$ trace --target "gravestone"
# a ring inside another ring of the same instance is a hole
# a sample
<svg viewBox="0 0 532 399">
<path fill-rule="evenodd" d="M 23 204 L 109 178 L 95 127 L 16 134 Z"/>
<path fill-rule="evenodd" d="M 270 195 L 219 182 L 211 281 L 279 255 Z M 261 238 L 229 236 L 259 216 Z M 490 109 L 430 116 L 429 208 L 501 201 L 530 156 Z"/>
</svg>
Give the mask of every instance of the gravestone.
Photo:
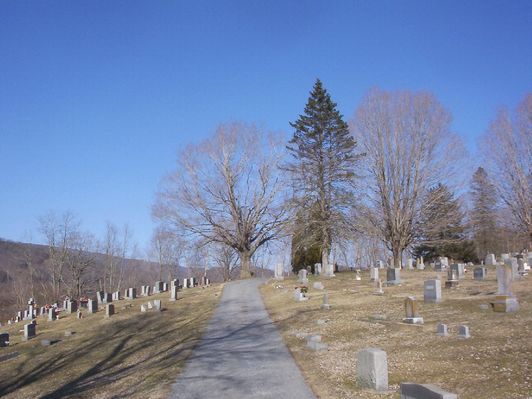
<svg viewBox="0 0 532 399">
<path fill-rule="evenodd" d="M 321 263 L 315 263 L 314 266 L 314 275 L 317 275 L 315 276 L 321 275 L 322 269 Z"/>
<path fill-rule="evenodd" d="M 188 281 L 189 281 L 186 277 L 184 280 L 183 278 L 182 288 L 184 289 L 188 288 Z"/>
<path fill-rule="evenodd" d="M 104 291 L 98 291 L 96 292 L 97 300 L 97 301 L 99 304 L 103 304 L 104 302 Z"/>
<path fill-rule="evenodd" d="M 323 290 L 324 288 L 324 287 L 322 283 L 323 282 L 315 282 L 313 283 L 313 287 L 314 289 Z"/>
<path fill-rule="evenodd" d="M 77 301 L 73 300 L 69 300 L 67 303 L 67 312 L 70 314 L 76 313 L 78 308 L 77 303 Z"/>
<path fill-rule="evenodd" d="M 147 306 L 148 309 L 153 309 L 153 306 L 151 301 L 148 301 Z"/>
<path fill-rule="evenodd" d="M 400 268 L 388 268 L 387 271 L 387 284 L 390 285 L 397 285 L 401 283 L 400 274 Z"/>
<path fill-rule="evenodd" d="M 512 268 L 510 264 L 505 263 L 504 265 L 497 265 L 497 273 L 498 291 L 492 306 L 494 311 L 504 313 L 518 311 L 519 307 L 519 304 L 512 291 Z"/>
<path fill-rule="evenodd" d="M 112 293 L 105 292 L 103 296 L 103 303 L 110 303 L 114 300 L 113 299 Z M 118 296 L 119 298 L 119 294 L 118 292 Z"/>
<path fill-rule="evenodd" d="M 90 299 L 89 298 L 87 308 L 89 313 L 96 313 L 98 310 L 98 306 L 97 301 Z"/>
<path fill-rule="evenodd" d="M 446 324 L 440 323 L 437 325 L 437 329 L 436 334 L 439 336 L 448 336 L 448 327 Z"/>
<path fill-rule="evenodd" d="M 304 292 L 302 292 L 301 288 L 297 287 L 294 291 L 294 299 L 297 301 L 305 301 L 309 299 L 306 296 L 305 298 Z"/>
<path fill-rule="evenodd" d="M 409 270 L 413 270 L 414 269 L 413 264 L 414 260 L 412 258 L 408 258 L 407 261 L 406 266 L 405 268 Z"/>
<path fill-rule="evenodd" d="M 177 286 L 179 286 L 179 281 L 177 279 L 173 279 L 171 280 L 170 281 L 170 289 L 171 291 L 172 287 Z"/>
<path fill-rule="evenodd" d="M 168 284 L 165 282 L 163 282 L 162 288 L 162 292 L 167 292 L 168 290 Z"/>
<path fill-rule="evenodd" d="M 359 386 L 363 388 L 370 388 L 379 391 L 384 391 L 388 390 L 388 378 L 387 355 L 383 350 L 376 348 L 367 348 L 358 352 L 356 356 L 357 380 Z"/>
<path fill-rule="evenodd" d="M 377 266 L 375 266 L 379 269 L 383 269 L 385 268 L 385 264 L 382 260 L 378 260 L 377 262 Z"/>
<path fill-rule="evenodd" d="M 146 305 L 143 304 L 140 306 L 141 312 L 146 312 L 147 310 L 147 309 Z"/>
<path fill-rule="evenodd" d="M 177 286 L 173 286 L 170 291 L 170 301 L 176 301 L 177 299 L 178 292 L 178 288 Z"/>
<path fill-rule="evenodd" d="M 487 274 L 487 268 L 485 267 L 475 267 L 473 272 L 475 281 L 476 280 L 483 280 L 486 278 Z"/>
<path fill-rule="evenodd" d="M 107 304 L 106 307 L 106 312 L 105 316 L 108 318 L 115 314 L 115 309 L 114 304 Z"/>
<path fill-rule="evenodd" d="M 307 342 L 307 347 L 315 351 L 323 351 L 328 349 L 328 345 L 321 342 L 321 335 L 310 335 L 306 338 Z"/>
<path fill-rule="evenodd" d="M 455 271 L 458 277 L 458 279 L 466 277 L 465 276 L 465 265 L 460 263 L 456 263 L 451 265 L 451 269 Z"/>
<path fill-rule="evenodd" d="M 384 293 L 382 285 L 382 283 L 381 279 L 377 279 L 376 284 L 376 292 L 375 290 L 374 295 L 383 295 Z"/>
<path fill-rule="evenodd" d="M 9 340 L 9 334 L 6 332 L 0 334 L 0 347 L 5 347 L 9 346 L 10 341 Z"/>
<path fill-rule="evenodd" d="M 277 280 L 283 280 L 284 278 L 284 267 L 283 263 L 277 263 L 275 267 L 274 274 L 274 278 Z"/>
<path fill-rule="evenodd" d="M 154 293 L 161 293 L 163 290 L 163 282 L 161 281 L 156 281 L 154 287 Z"/>
<path fill-rule="evenodd" d="M 323 301 L 321 307 L 321 309 L 329 310 L 331 307 L 329 303 L 328 296 L 328 294 L 329 293 L 325 292 L 323 297 Z"/>
<path fill-rule="evenodd" d="M 424 262 L 423 261 L 423 257 L 421 257 L 416 260 L 416 268 L 419 270 L 424 270 L 425 268 Z"/>
<path fill-rule="evenodd" d="M 158 311 L 161 311 L 162 309 L 162 304 L 161 300 L 154 300 L 153 303 L 153 308 Z"/>
<path fill-rule="evenodd" d="M 432 279 L 424 281 L 424 303 L 439 303 L 441 300 L 441 281 L 437 279 Z"/>
<path fill-rule="evenodd" d="M 304 284 L 308 284 L 307 271 L 308 270 L 302 269 L 298 271 L 298 282 Z"/>
<path fill-rule="evenodd" d="M 356 270 L 355 279 L 356 281 L 360 281 L 361 280 L 360 271 L 359 269 Z"/>
<path fill-rule="evenodd" d="M 494 254 L 488 254 L 487 256 L 486 254 L 485 263 L 484 261 L 485 266 L 496 266 L 497 264 L 496 259 Z"/>
<path fill-rule="evenodd" d="M 48 321 L 55 321 L 57 317 L 56 314 L 55 307 L 54 309 L 53 307 L 48 309 Z"/>
<path fill-rule="evenodd" d="M 508 253 L 505 253 L 501 254 L 501 259 L 504 263 L 505 260 L 510 258 L 510 255 Z"/>
<path fill-rule="evenodd" d="M 445 284 L 445 288 L 453 288 L 458 287 L 459 283 L 457 270 L 452 268 L 448 270 L 447 282 L 446 280 Z"/>
<path fill-rule="evenodd" d="M 120 299 L 120 292 L 118 291 L 116 291 L 112 293 L 112 301 L 119 301 Z"/>
<path fill-rule="evenodd" d="M 511 268 L 512 276 L 512 280 L 518 280 L 520 277 L 518 270 L 518 266 L 517 259 L 512 257 L 512 258 L 509 257 L 504 260 L 504 264 L 509 266 Z"/>
<path fill-rule="evenodd" d="M 379 269 L 376 267 L 371 267 L 370 270 L 370 281 L 377 281 L 379 278 Z"/>
<path fill-rule="evenodd" d="M 432 384 L 418 384 L 412 383 L 406 382 L 408 383 L 400 383 L 400 399 L 458 399 L 458 395 L 456 394 L 445 391 L 437 386 Z"/>
<path fill-rule="evenodd" d="M 32 323 L 30 323 L 24 325 L 24 340 L 28 340 L 36 336 L 36 324 Z"/>
<path fill-rule="evenodd" d="M 458 334 L 459 338 L 470 338 L 469 326 L 461 325 L 459 327 Z"/>
<path fill-rule="evenodd" d="M 407 297 L 405 300 L 405 313 L 406 317 L 402 321 L 408 324 L 423 324 L 423 318 L 419 316 L 418 312 L 417 311 L 417 302 L 415 298 L 413 297 Z"/>
</svg>

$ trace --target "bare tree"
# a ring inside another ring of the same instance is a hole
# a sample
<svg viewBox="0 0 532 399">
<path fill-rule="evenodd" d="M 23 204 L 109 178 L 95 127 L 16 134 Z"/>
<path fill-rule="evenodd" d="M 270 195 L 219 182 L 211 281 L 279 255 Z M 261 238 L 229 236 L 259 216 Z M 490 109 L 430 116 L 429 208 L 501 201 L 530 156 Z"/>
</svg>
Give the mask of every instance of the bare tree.
<svg viewBox="0 0 532 399">
<path fill-rule="evenodd" d="M 151 251 L 152 255 L 156 260 L 159 265 L 159 280 L 163 280 L 163 270 L 166 268 L 169 280 L 171 280 L 178 277 L 179 269 L 181 266 L 181 260 L 185 253 L 187 243 L 179 236 L 161 226 L 160 226 L 154 230 L 151 242 Z"/>
<path fill-rule="evenodd" d="M 532 93 L 528 93 L 512 115 L 505 108 L 499 112 L 496 118 L 491 124 L 487 133 L 483 139 L 482 145 L 488 171 L 503 202 L 510 210 L 513 217 L 512 225 L 528 235 L 529 245 L 532 245 Z"/>
<path fill-rule="evenodd" d="M 100 245 L 105 256 L 104 263 L 104 271 L 103 280 L 100 284 L 100 288 L 105 291 L 111 291 L 120 290 L 124 279 L 124 268 L 126 260 L 130 250 L 131 242 L 131 230 L 126 223 L 121 230 L 111 222 L 107 222 L 105 236 L 103 241 Z"/>
<path fill-rule="evenodd" d="M 94 265 L 96 254 L 94 251 L 95 247 L 95 241 L 93 236 L 89 233 L 75 232 L 72 236 L 72 240 L 69 246 L 69 255 L 66 262 L 70 273 L 69 280 L 65 280 L 70 296 L 80 297 L 84 290 L 87 282 L 86 277 L 90 267 Z"/>
<path fill-rule="evenodd" d="M 362 226 L 371 236 L 378 235 L 392 253 L 395 267 L 400 267 L 403 252 L 415 241 L 423 208 L 427 206 L 427 190 L 446 180 L 447 173 L 453 165 L 453 157 L 460 154 L 461 146 L 449 131 L 450 115 L 432 95 L 426 93 L 392 92 L 373 90 L 365 98 L 356 112 L 351 129 L 366 155 L 364 159 L 367 172 L 367 201 L 359 208 L 360 218 L 364 222 Z"/>
<path fill-rule="evenodd" d="M 233 248 L 223 244 L 215 243 L 211 255 L 215 265 L 222 270 L 222 274 L 224 281 L 230 280 L 232 272 L 238 267 L 239 263 L 238 254 Z"/>
<path fill-rule="evenodd" d="M 74 235 L 78 233 L 80 222 L 71 212 L 66 212 L 59 216 L 52 211 L 39 219 L 39 229 L 46 240 L 48 246 L 49 256 L 47 263 L 50 272 L 52 288 L 52 294 L 54 299 L 58 299 L 61 293 L 61 287 L 64 277 L 64 270 L 67 265 L 69 254 L 69 248 L 72 242 Z"/>
<path fill-rule="evenodd" d="M 206 241 L 222 243 L 233 248 L 238 252 L 242 265 L 241 277 L 245 278 L 250 277 L 250 259 L 257 249 L 277 236 L 286 217 L 286 209 L 280 205 L 279 197 L 283 186 L 278 174 L 277 167 L 282 153 L 279 141 L 272 135 L 266 135 L 255 126 L 238 123 L 219 125 L 215 134 L 198 145 L 191 145 L 183 150 L 178 158 L 178 169 L 164 180 L 153 208 L 153 216 L 176 231 L 181 231 Z"/>
</svg>

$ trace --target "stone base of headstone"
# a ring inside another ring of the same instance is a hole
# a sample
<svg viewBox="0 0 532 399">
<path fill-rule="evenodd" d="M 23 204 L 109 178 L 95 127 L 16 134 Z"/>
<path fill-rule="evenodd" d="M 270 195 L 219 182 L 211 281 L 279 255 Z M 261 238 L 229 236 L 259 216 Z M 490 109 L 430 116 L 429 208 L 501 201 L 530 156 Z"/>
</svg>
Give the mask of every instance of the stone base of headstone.
<svg viewBox="0 0 532 399">
<path fill-rule="evenodd" d="M 408 383 L 400 383 L 400 399 L 458 399 L 458 395 L 453 393 L 447 392 L 435 385 L 429 384 L 416 384 L 406 382 Z"/>
<path fill-rule="evenodd" d="M 494 302 L 492 302 L 493 311 L 502 313 L 515 312 L 519 310 L 519 304 L 516 298 L 506 295 L 497 295 Z"/>
<path fill-rule="evenodd" d="M 424 324 L 423 318 L 421 317 L 411 317 L 407 318 L 404 318 L 403 321 L 404 323 L 409 324 L 415 324 L 420 325 Z"/>
<path fill-rule="evenodd" d="M 457 280 L 449 280 L 445 282 L 445 288 L 455 288 L 459 286 L 459 281 Z"/>
<path fill-rule="evenodd" d="M 308 337 L 307 338 L 307 344 L 306 346 L 310 349 L 316 351 L 324 351 L 328 349 L 328 345 L 324 343 L 321 342 L 321 336 L 319 335 L 312 335 Z"/>
</svg>

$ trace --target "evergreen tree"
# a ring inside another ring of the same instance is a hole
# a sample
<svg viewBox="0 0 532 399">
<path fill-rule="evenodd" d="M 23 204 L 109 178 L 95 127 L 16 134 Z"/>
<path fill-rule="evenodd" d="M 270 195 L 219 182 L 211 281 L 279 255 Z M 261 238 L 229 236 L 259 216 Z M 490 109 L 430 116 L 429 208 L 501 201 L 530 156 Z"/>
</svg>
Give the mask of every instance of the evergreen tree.
<svg viewBox="0 0 532 399">
<path fill-rule="evenodd" d="M 494 185 L 491 183 L 486 171 L 480 166 L 474 174 L 472 179 L 470 196 L 471 195 L 472 208 L 470 214 L 470 221 L 477 254 L 479 258 L 483 260 L 488 253 L 494 253 L 499 247 L 498 243 L 497 214 L 497 194 Z"/>
<path fill-rule="evenodd" d="M 475 259 L 474 247 L 471 242 L 467 240 L 465 227 L 463 223 L 464 216 L 458 199 L 455 199 L 452 193 L 446 185 L 441 184 L 429 190 L 426 201 L 426 205 L 423 211 L 422 220 L 421 224 L 422 228 L 421 243 L 416 248 L 414 252 L 416 257 L 421 256 L 427 260 L 431 260 L 439 256 L 446 256 L 450 258 L 467 261 L 471 261 Z"/>
<path fill-rule="evenodd" d="M 292 173 L 295 205 L 304 214 L 306 239 L 312 241 L 321 247 L 322 266 L 325 274 L 331 275 L 333 270 L 329 266 L 328 258 L 334 239 L 348 228 L 347 212 L 353 204 L 353 184 L 356 177 L 355 166 L 357 159 L 355 152 L 356 142 L 350 134 L 347 123 L 343 119 L 331 98 L 318 78 L 310 95 L 303 114 L 291 125 L 295 130 L 287 148 L 294 158 L 285 168 Z"/>
</svg>

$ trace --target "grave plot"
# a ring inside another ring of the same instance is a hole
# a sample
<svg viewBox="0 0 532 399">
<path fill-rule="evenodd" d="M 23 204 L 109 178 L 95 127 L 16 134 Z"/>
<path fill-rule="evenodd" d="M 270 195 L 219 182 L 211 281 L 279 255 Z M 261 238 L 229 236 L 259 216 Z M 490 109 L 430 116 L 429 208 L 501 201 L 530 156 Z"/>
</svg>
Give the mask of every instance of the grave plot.
<svg viewBox="0 0 532 399">
<path fill-rule="evenodd" d="M 166 292 L 149 296 L 151 303 L 161 303 L 161 311 L 140 312 L 140 306 L 149 299 L 142 297 L 128 300 L 124 299 L 101 305 L 96 314 L 86 310 L 82 319 L 78 319 L 75 312 L 64 311 L 56 321 L 48 321 L 48 316 L 36 317 L 36 327 L 29 322 L 21 322 L 0 327 L 0 397 L 10 399 L 48 397 L 103 398 L 112 397 L 151 398 L 167 398 L 172 385 L 211 316 L 220 296 L 222 285 L 216 284 L 205 290 L 187 290 L 179 293 L 180 301 L 170 301 L 170 294 Z M 106 316 L 106 306 L 114 306 L 114 315 Z"/>
<path fill-rule="evenodd" d="M 532 349 L 529 330 L 532 323 L 532 294 L 530 277 L 525 277 L 511 282 L 511 297 L 504 278 L 498 283 L 496 266 L 488 266 L 481 279 L 476 279 L 472 267 L 450 288 L 444 288 L 450 270 L 457 271 L 449 266 L 438 272 L 428 267 L 423 270 L 401 270 L 400 284 L 382 284 L 377 288 L 375 272 L 361 271 L 362 281 L 357 281 L 353 272 L 337 273 L 335 278 L 308 275 L 309 289 L 304 302 L 294 301 L 292 291 L 298 276 L 286 277 L 282 287 L 272 282 L 262 287 L 262 294 L 271 317 L 280 329 L 283 337 L 315 393 L 324 399 L 343 398 L 399 398 L 401 382 L 404 390 L 423 391 L 428 386 L 457 395 L 461 399 L 489 398 L 494 399 L 527 398 L 532 390 L 532 380 L 530 376 L 530 356 Z M 388 391 L 378 393 L 357 383 L 357 353 L 367 348 L 377 348 L 387 353 Z M 405 309 L 405 303 L 412 304 L 408 297 L 416 297 L 417 314 L 423 318 L 423 325 L 405 323 L 403 319 L 415 316 L 411 306 Z M 518 311 L 500 311 L 501 294 L 519 302 Z M 320 342 L 327 346 L 326 350 L 314 351 L 307 346 L 307 339 L 313 336 L 320 336 Z M 317 281 L 322 283 L 328 296 L 329 310 L 322 309 L 324 291 L 312 288 Z M 381 275 L 387 280 L 386 270 L 381 270 Z M 380 295 L 373 295 L 379 287 Z"/>
</svg>

